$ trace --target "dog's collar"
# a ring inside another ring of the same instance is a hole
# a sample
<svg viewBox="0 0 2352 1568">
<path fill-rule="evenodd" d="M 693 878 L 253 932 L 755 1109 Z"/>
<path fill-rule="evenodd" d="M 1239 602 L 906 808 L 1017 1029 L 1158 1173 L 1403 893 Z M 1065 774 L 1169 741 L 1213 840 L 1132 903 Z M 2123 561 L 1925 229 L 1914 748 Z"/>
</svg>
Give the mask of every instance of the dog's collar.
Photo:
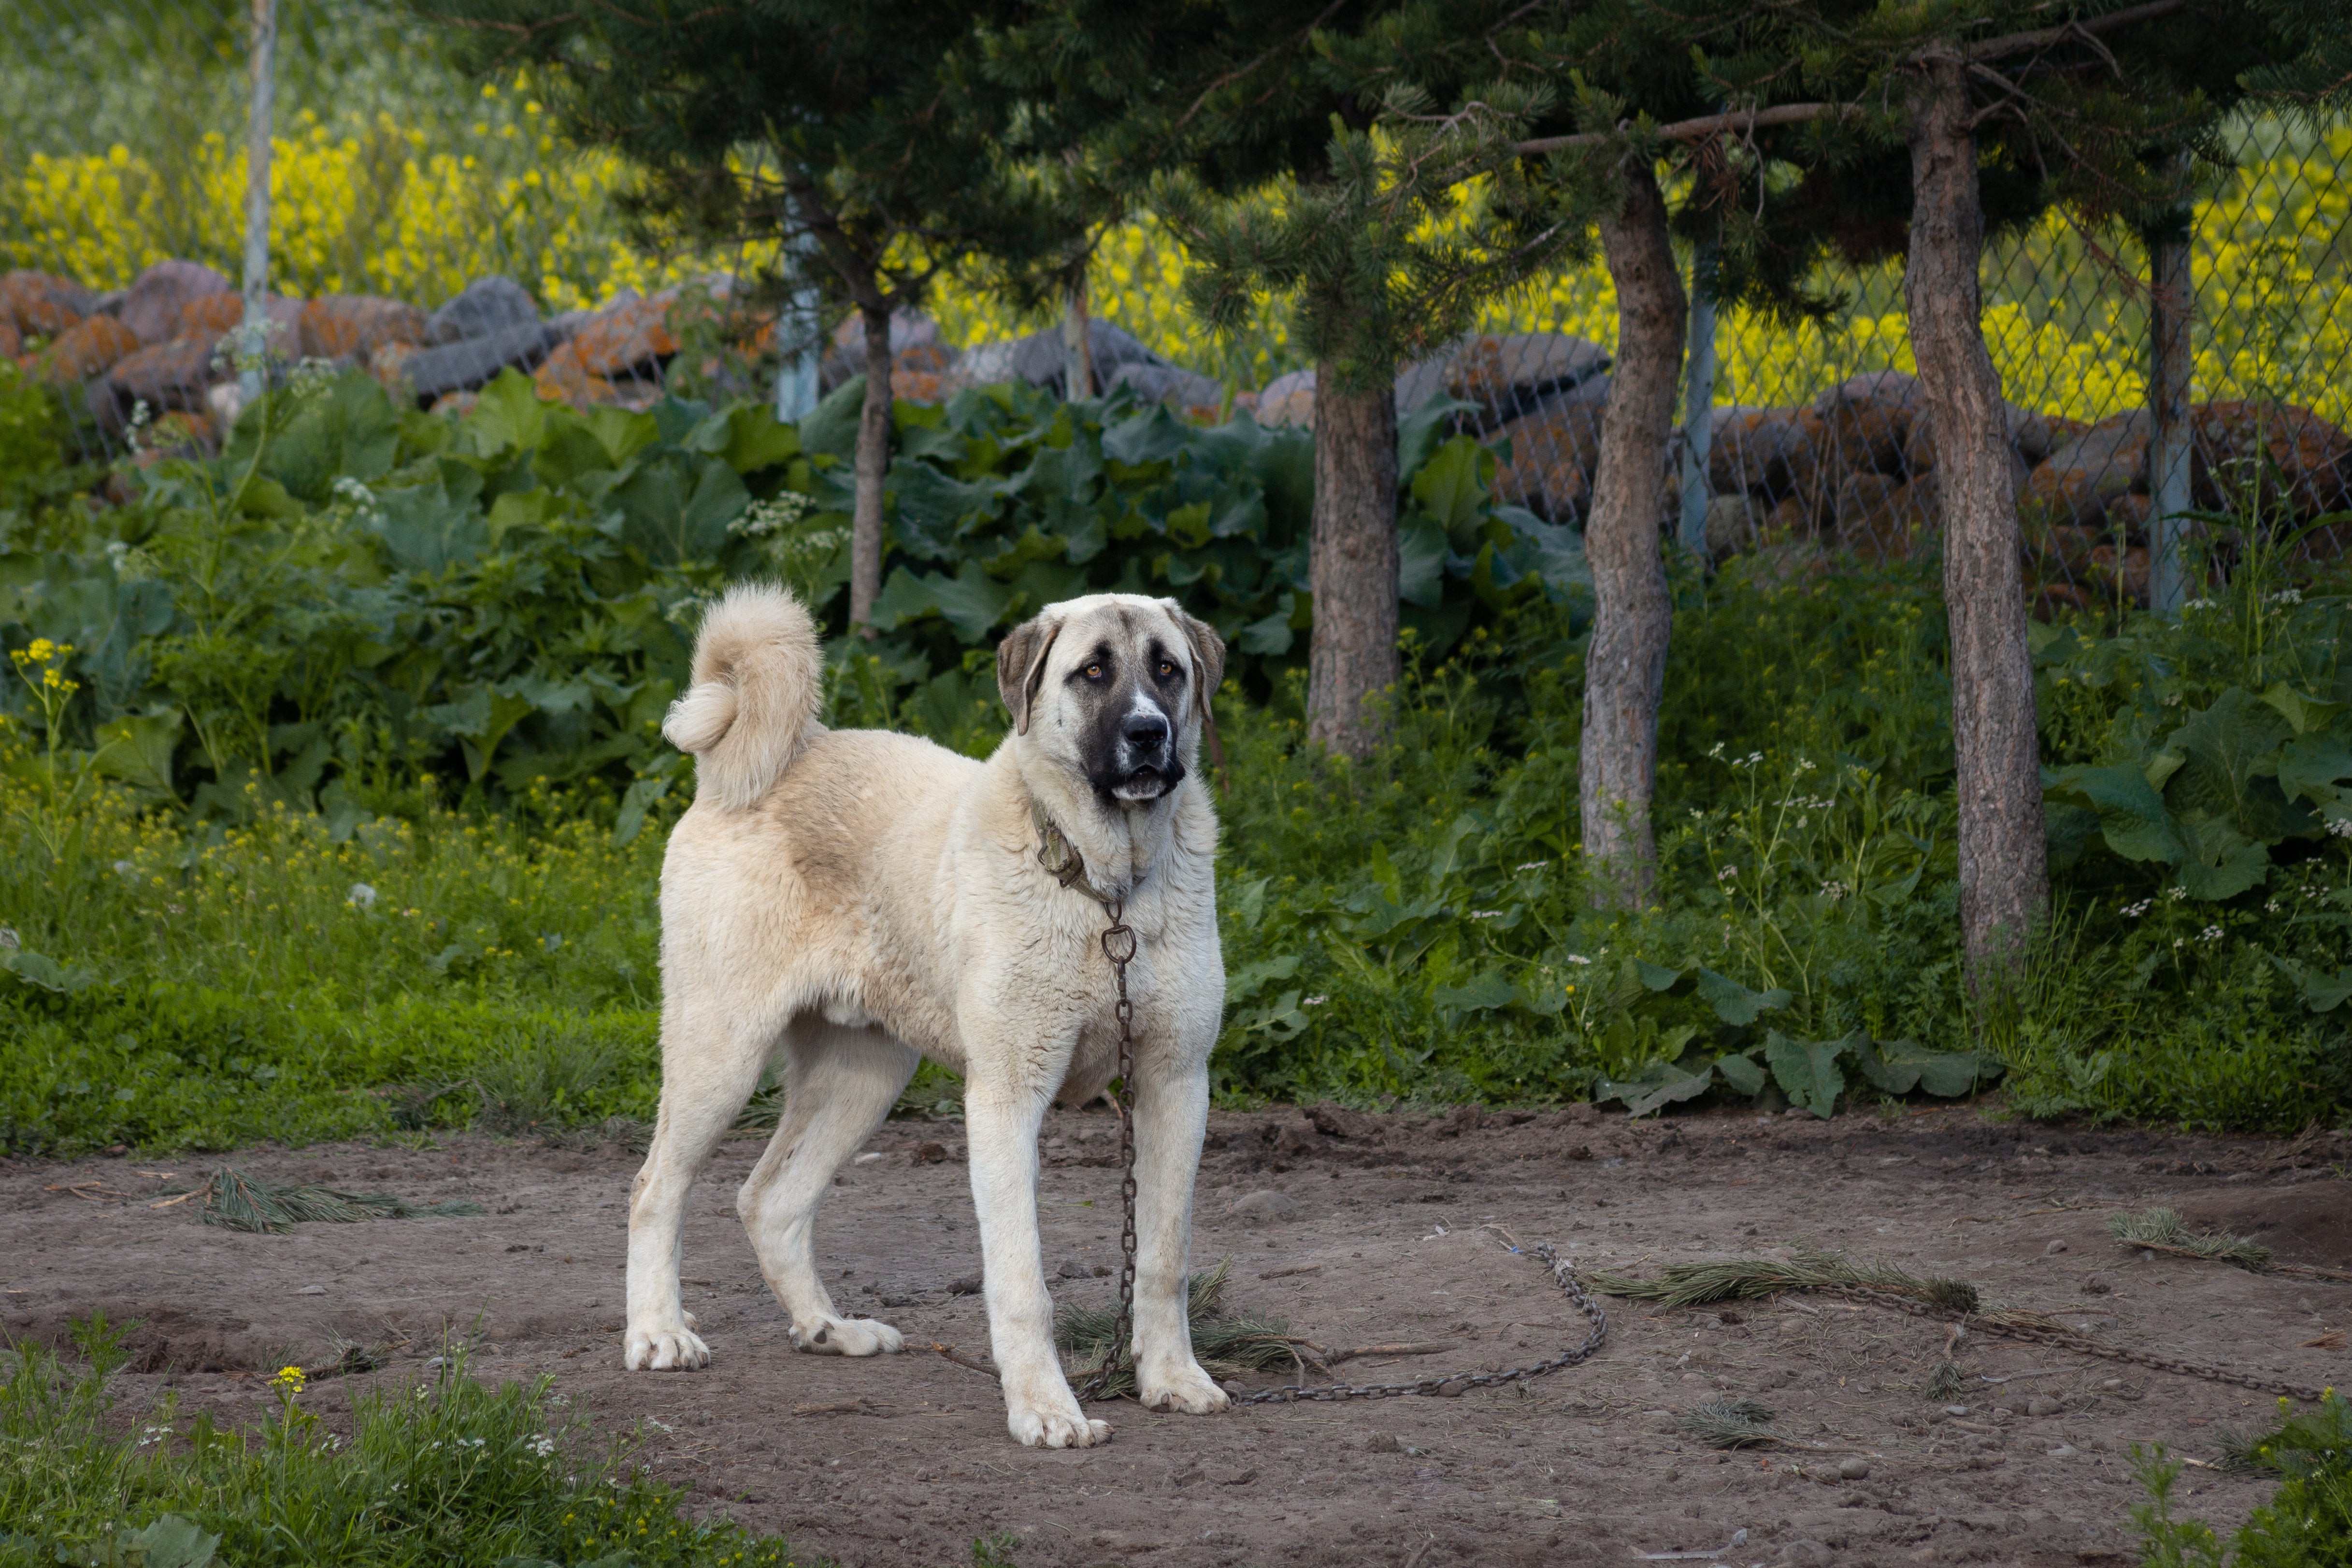
<svg viewBox="0 0 2352 1568">
<path fill-rule="evenodd" d="M 1031 815 L 1040 840 L 1036 861 L 1065 888 L 1076 890 L 1109 909 L 1124 901 L 1093 885 L 1081 854 L 1033 795 Z"/>
</svg>

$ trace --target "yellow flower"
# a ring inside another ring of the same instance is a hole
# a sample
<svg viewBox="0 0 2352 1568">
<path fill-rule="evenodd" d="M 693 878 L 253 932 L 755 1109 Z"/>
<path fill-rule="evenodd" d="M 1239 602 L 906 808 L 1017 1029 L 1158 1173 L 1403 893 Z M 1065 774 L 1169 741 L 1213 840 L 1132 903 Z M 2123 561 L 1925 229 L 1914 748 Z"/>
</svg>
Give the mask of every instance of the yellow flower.
<svg viewBox="0 0 2352 1568">
<path fill-rule="evenodd" d="M 281 1390 L 287 1397 L 298 1396 L 303 1390 L 306 1380 L 306 1373 L 300 1366 L 290 1364 L 281 1368 L 271 1379 L 272 1385 Z"/>
</svg>

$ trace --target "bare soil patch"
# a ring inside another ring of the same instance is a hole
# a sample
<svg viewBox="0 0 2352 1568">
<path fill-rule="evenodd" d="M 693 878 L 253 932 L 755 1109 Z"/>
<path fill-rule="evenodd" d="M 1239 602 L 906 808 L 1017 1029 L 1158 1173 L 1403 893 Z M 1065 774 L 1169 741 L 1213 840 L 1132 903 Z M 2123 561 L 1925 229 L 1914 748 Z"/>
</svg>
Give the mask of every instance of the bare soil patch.
<svg viewBox="0 0 2352 1568">
<path fill-rule="evenodd" d="M 450 1334 L 472 1337 L 477 1373 L 497 1381 L 544 1374 L 597 1425 L 646 1432 L 643 1458 L 717 1510 L 856 1566 L 966 1563 L 973 1538 L 1009 1531 L 1024 1567 L 1624 1563 L 1637 1552 L 1707 1551 L 1749 1531 L 1722 1563 L 2129 1563 L 2132 1443 L 2215 1462 L 2224 1432 L 2271 1417 L 2267 1395 L 1987 1337 L 1961 1346 L 1969 1389 L 1948 1402 L 1924 1387 L 1947 1342 L 1944 1324 L 1821 1299 L 1666 1313 L 1610 1300 L 1611 1341 L 1597 1361 L 1530 1384 L 1459 1396 L 1261 1407 L 1201 1419 L 1109 1407 L 1116 1441 L 1094 1451 L 1026 1452 L 1009 1440 L 993 1383 L 929 1352 L 853 1362 L 795 1353 L 731 1207 L 761 1143 L 730 1141 L 695 1194 L 684 1270 L 715 1364 L 695 1374 L 619 1370 L 628 1151 L 532 1147 L 469 1135 L 425 1151 L 357 1145 L 241 1152 L 233 1163 L 257 1175 L 484 1204 L 486 1215 L 306 1226 L 279 1237 L 200 1226 L 193 1204 L 152 1205 L 209 1173 L 210 1159 L 0 1164 L 0 1328 L 58 1342 L 75 1316 L 139 1320 L 128 1406 L 176 1388 L 185 1412 L 257 1422 L 277 1365 L 328 1363 L 351 1344 L 395 1347 L 383 1378 L 416 1377 Z M 1488 1225 L 1562 1247 L 1581 1265 L 1632 1268 L 1815 1245 L 1973 1280 L 1989 1298 L 2046 1311 L 2111 1340 L 2315 1384 L 2347 1381 L 2352 1287 L 2122 1251 L 2105 1237 L 2111 1213 L 2160 1204 L 2251 1234 L 2297 1262 L 2352 1268 L 2352 1144 L 2339 1132 L 2284 1142 L 2047 1129 L 1942 1107 L 1892 1119 L 1698 1115 L 1636 1125 L 1581 1109 L 1532 1116 L 1464 1109 L 1441 1119 L 1293 1110 L 1214 1117 L 1202 1175 L 1195 1264 L 1234 1257 L 1230 1300 L 1328 1344 L 1448 1341 L 1446 1354 L 1343 1368 L 1354 1382 L 1521 1364 L 1576 1342 L 1583 1324 L 1531 1260 L 1509 1254 Z M 838 1301 L 977 1357 L 987 1351 L 961 1127 L 892 1122 L 844 1173 L 820 1223 L 820 1255 Z M 1108 1300 L 1118 1247 L 1113 1121 L 1103 1111 L 1055 1114 L 1042 1196 L 1047 1268 L 1065 1300 Z M 1717 1453 L 1684 1436 L 1673 1415 L 1727 1392 L 1771 1405 L 1778 1432 L 1826 1447 Z M 2194 1470 L 2186 1506 L 2226 1526 L 2267 1495 L 2269 1484 Z M 333 1384 L 306 1397 L 331 1414 Z"/>
</svg>

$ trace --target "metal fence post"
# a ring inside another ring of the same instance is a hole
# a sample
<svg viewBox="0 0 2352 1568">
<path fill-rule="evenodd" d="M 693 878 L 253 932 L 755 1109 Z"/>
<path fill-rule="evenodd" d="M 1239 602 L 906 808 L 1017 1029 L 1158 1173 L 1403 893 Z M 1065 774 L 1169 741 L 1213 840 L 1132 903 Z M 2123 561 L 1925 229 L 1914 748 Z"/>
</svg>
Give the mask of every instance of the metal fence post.
<svg viewBox="0 0 2352 1568">
<path fill-rule="evenodd" d="M 796 425 L 814 414 L 821 399 L 822 316 L 820 290 L 809 275 L 815 263 L 816 247 L 814 236 L 804 229 L 787 243 L 787 264 L 793 285 L 778 323 L 778 344 L 784 352 L 777 369 L 774 395 L 775 415 L 779 422 Z"/>
<path fill-rule="evenodd" d="M 267 384 L 263 360 L 268 349 L 271 150 L 273 119 L 276 0 L 252 0 L 251 76 L 247 135 L 247 166 L 242 285 L 243 294 L 239 387 L 242 405 L 249 405 L 259 399 Z"/>
<path fill-rule="evenodd" d="M 1709 472 L 1712 408 L 1716 374 L 1716 318 L 1711 294 L 1714 246 L 1712 241 L 1700 245 L 1694 253 L 1689 294 L 1689 341 L 1685 362 L 1685 399 L 1680 481 L 1679 542 L 1685 550 L 1704 556 L 1707 551 L 1706 517 L 1710 497 Z"/>
<path fill-rule="evenodd" d="M 2149 244 L 2151 278 L 2149 402 L 2153 426 L 2149 449 L 2151 507 L 2149 596 L 2152 608 L 2161 615 L 2177 615 L 2186 595 L 2181 545 L 2191 500 L 2190 332 L 2194 306 L 2190 234 L 2185 228 Z"/>
</svg>

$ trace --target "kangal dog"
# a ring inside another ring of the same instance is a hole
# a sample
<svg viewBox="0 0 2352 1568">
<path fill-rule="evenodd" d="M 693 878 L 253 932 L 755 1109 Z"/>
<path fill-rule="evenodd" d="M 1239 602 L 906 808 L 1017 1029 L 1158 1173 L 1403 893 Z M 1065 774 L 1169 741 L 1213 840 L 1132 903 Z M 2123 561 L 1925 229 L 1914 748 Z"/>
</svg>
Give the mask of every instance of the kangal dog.
<svg viewBox="0 0 2352 1568">
<path fill-rule="evenodd" d="M 1139 1251 L 1134 1329 L 1139 1396 L 1151 1408 L 1212 1413 L 1229 1400 L 1194 1360 L 1184 1302 L 1191 1205 L 1208 1102 L 1206 1063 L 1221 1023 L 1224 979 L 1213 906 L 1214 814 L 1192 766 L 1224 658 L 1218 636 L 1168 600 L 1102 594 L 1052 605 L 1003 641 L 997 672 L 1013 731 L 984 764 L 913 737 L 820 725 L 821 648 L 806 610 L 781 589 L 744 584 L 709 611 L 696 643 L 691 689 L 671 708 L 665 733 L 698 761 L 698 797 L 671 834 L 662 876 L 663 1080 L 657 1125 L 629 1206 L 626 1367 L 698 1368 L 710 1357 L 679 1297 L 683 1217 L 689 1187 L 779 1052 L 786 1098 L 779 1128 L 739 1194 L 738 1209 L 801 1351 L 860 1357 L 901 1350 L 898 1329 L 838 1312 L 814 1264 L 814 1217 L 836 1170 L 881 1122 L 925 1055 L 961 1073 L 991 1333 L 1013 1435 L 1026 1446 L 1087 1446 L 1108 1440 L 1110 1426 L 1084 1415 L 1055 1355 L 1037 1218 L 1038 1136 L 1048 1100 L 1084 1104 L 1117 1074 L 1118 1035 L 1104 909 L 1085 889 L 1122 900 L 1139 947 L 1129 969 Z M 1073 886 L 1045 868 L 1067 845 L 1084 862 Z"/>
</svg>

